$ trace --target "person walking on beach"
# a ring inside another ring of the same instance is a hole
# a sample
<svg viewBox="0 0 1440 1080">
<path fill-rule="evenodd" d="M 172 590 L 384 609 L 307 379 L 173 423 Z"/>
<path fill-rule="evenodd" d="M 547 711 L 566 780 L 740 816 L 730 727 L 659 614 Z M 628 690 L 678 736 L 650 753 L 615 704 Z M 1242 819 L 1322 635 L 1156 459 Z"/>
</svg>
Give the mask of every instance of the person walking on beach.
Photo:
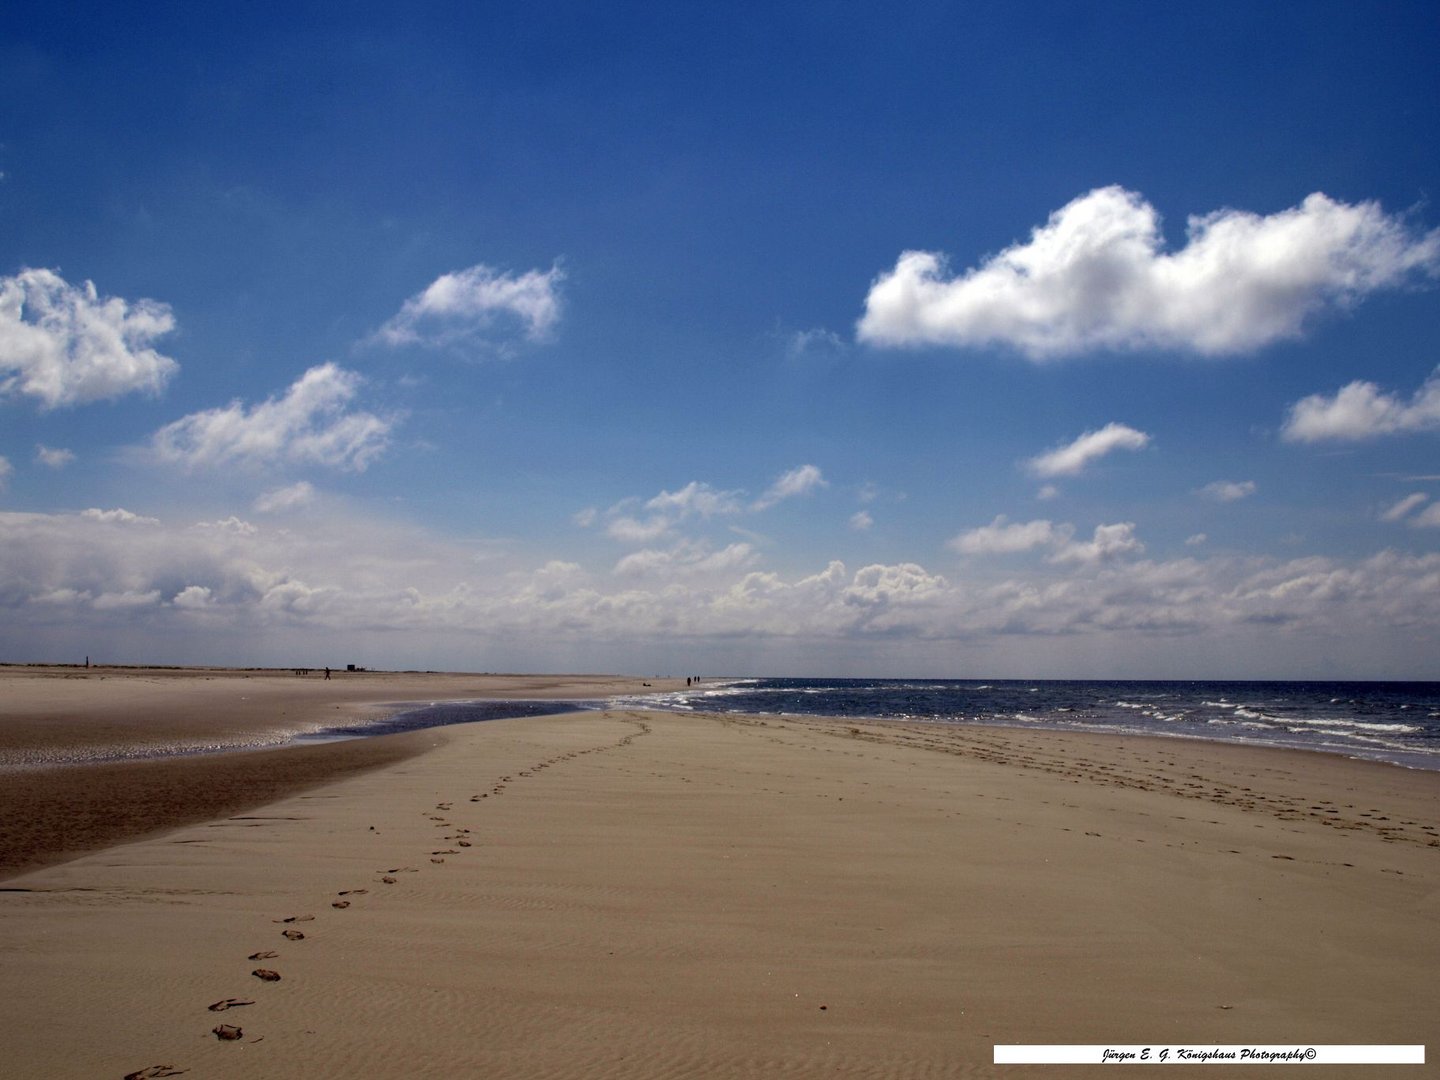
<svg viewBox="0 0 1440 1080">
<path fill-rule="evenodd" d="M 324 679 L 328 681 L 331 679 L 331 673 L 330 669 L 327 665 L 325 669 Z"/>
</svg>

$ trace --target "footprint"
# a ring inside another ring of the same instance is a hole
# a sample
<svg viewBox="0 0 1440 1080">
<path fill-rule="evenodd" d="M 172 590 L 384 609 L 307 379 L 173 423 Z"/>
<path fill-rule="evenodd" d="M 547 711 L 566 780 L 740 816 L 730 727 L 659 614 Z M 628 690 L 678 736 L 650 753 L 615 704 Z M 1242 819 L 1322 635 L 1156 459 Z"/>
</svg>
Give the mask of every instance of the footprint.
<svg viewBox="0 0 1440 1080">
<path fill-rule="evenodd" d="M 332 908 L 344 910 L 350 906 L 350 901 L 344 900 L 339 900 L 331 903 Z"/>
<path fill-rule="evenodd" d="M 367 893 L 369 889 L 361 888 L 356 889 L 344 890 L 339 892 L 337 895 L 341 896 L 354 895 L 363 895 Z"/>
<path fill-rule="evenodd" d="M 430 861 L 437 864 L 443 864 L 445 860 L 441 857 L 436 856 L 431 858 Z"/>
<path fill-rule="evenodd" d="M 271 950 L 265 950 L 250 954 L 248 960 L 255 961 L 274 958 L 278 956 L 278 952 Z"/>
<path fill-rule="evenodd" d="M 217 1038 L 223 1041 L 235 1041 L 241 1039 L 243 1035 L 243 1030 L 237 1026 L 222 1024 L 212 1029 Z"/>
<path fill-rule="evenodd" d="M 390 875 L 386 875 L 381 879 L 384 883 L 389 884 L 394 884 L 397 882 L 397 878 Z"/>
<path fill-rule="evenodd" d="M 216 1012 L 225 1011 L 231 1008 L 255 1004 L 254 1000 L 250 999 L 228 998 L 212 1004 L 208 1006 L 208 1011 Z"/>
<path fill-rule="evenodd" d="M 255 977 L 268 982 L 280 981 L 281 977 L 278 973 L 270 969 L 260 968 L 256 968 L 252 973 Z"/>
<path fill-rule="evenodd" d="M 307 915 L 287 917 L 278 919 L 273 919 L 272 922 L 279 923 L 289 923 L 313 921 L 315 917 L 312 913 Z"/>
<path fill-rule="evenodd" d="M 152 1078 L 171 1077 L 181 1075 L 190 1070 L 183 1068 L 177 1068 L 173 1065 L 161 1064 L 148 1067 L 126 1074 L 123 1080 L 152 1080 Z"/>
<path fill-rule="evenodd" d="M 303 940 L 305 936 L 303 932 L 293 929 L 288 929 L 282 932 L 282 936 L 290 940 L 295 941 Z"/>
</svg>

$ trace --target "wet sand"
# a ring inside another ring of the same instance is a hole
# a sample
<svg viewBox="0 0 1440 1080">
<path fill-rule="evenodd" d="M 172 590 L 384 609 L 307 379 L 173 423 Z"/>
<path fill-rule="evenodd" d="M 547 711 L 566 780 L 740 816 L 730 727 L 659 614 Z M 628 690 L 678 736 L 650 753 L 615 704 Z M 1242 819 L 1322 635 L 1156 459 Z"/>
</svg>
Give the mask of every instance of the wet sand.
<svg viewBox="0 0 1440 1080">
<path fill-rule="evenodd" d="M 1440 921 L 1440 776 L 1319 755 L 1171 740 L 890 724 L 618 711 L 496 721 L 422 733 L 419 753 L 234 814 L 157 834 L 11 879 L 0 891 L 0 964 L 11 992 L 0 999 L 8 1065 L 19 1075 L 119 1076 L 165 1066 L 192 1076 L 795 1077 L 1090 1076 L 1096 1068 L 991 1066 L 995 1043 L 1426 1043 L 1436 1053 Z M 1434 1075 L 1397 1065 L 1386 1076 Z M 1227 1076 L 1273 1075 L 1238 1065 Z"/>
</svg>

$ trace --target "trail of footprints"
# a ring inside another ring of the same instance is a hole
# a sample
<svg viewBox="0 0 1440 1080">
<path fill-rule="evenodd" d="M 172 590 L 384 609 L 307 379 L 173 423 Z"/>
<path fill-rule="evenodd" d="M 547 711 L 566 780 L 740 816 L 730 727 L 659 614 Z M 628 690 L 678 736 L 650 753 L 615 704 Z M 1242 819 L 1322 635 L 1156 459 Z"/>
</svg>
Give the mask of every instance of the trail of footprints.
<svg viewBox="0 0 1440 1080">
<path fill-rule="evenodd" d="M 515 776 L 529 778 L 550 767 L 586 755 L 623 749 L 652 730 L 649 724 L 634 715 L 620 717 L 636 729 L 615 742 L 560 754 L 499 778 L 488 791 L 472 794 L 467 801 L 474 803 L 503 794 Z M 450 845 L 430 851 L 429 862 L 442 866 L 448 857 L 459 855 L 476 844 L 470 829 L 451 822 L 454 801 L 443 801 L 424 813 L 437 829 L 448 830 L 441 842 Z M 281 972 L 262 963 L 280 959 L 283 954 L 276 949 L 262 949 L 247 955 L 247 963 L 260 963 L 249 973 L 262 984 L 281 982 L 284 977 Z M 288 944 L 297 944 L 308 939 L 306 933 L 295 925 L 317 921 L 314 913 L 277 917 L 271 921 L 286 926 L 278 935 Z M 142 1080 L 183 1075 L 189 1069 L 169 1064 L 157 1064 L 126 1074 L 123 1080 Z M 242 1026 L 220 1022 L 210 1032 L 218 1041 L 257 1043 L 265 1036 L 247 1036 Z M 357 899 L 371 894 L 368 887 L 341 889 L 330 902 L 330 908 L 339 911 L 348 910 Z M 421 872 L 416 866 L 398 866 L 375 871 L 377 884 L 389 886 L 398 883 L 400 874 Z M 258 999 L 244 997 L 228 997 L 209 1004 L 206 1011 L 218 1013 L 256 1004 Z"/>
</svg>

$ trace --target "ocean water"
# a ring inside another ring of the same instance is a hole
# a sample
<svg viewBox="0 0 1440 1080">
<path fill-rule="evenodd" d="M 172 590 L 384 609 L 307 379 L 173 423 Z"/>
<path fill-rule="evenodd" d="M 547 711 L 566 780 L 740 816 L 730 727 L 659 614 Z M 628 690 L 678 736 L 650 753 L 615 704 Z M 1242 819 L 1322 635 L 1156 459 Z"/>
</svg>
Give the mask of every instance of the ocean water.
<svg viewBox="0 0 1440 1080">
<path fill-rule="evenodd" d="M 689 711 L 884 719 L 1170 736 L 1285 747 L 1342 754 L 1423 769 L 1440 770 L 1440 682 L 1316 682 L 973 680 L 736 679 L 707 681 L 682 692 L 615 700 L 610 704 Z"/>
</svg>

